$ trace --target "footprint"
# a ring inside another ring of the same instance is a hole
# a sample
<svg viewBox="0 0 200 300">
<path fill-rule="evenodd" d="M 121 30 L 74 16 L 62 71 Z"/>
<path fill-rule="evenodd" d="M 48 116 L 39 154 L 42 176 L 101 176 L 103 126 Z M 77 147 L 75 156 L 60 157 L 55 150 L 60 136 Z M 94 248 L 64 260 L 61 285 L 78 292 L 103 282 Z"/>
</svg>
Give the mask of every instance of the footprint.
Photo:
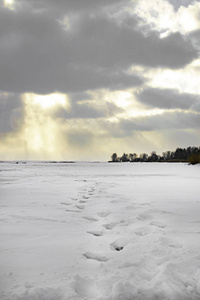
<svg viewBox="0 0 200 300">
<path fill-rule="evenodd" d="M 151 206 L 151 203 L 146 203 L 148 202 L 139 204 L 141 206 Z"/>
<path fill-rule="evenodd" d="M 155 226 L 161 228 L 166 228 L 167 225 L 164 223 L 160 221 L 152 221 L 150 224 L 150 225 Z"/>
<path fill-rule="evenodd" d="M 91 252 L 87 252 L 82 255 L 88 259 L 96 260 L 97 261 L 102 262 L 106 262 L 108 259 L 104 256 L 102 256 L 99 254 Z"/>
<path fill-rule="evenodd" d="M 79 203 L 86 203 L 86 201 L 82 200 L 80 200 Z"/>
<path fill-rule="evenodd" d="M 98 219 L 88 216 L 84 216 L 83 218 L 90 221 L 98 221 Z"/>
<path fill-rule="evenodd" d="M 84 278 L 77 276 L 74 277 L 75 280 L 72 285 L 73 288 L 75 292 L 79 295 L 80 299 L 95 299 L 102 294 L 102 290 L 98 285 L 96 281 L 88 278 Z"/>
<path fill-rule="evenodd" d="M 118 200 L 112 200 L 109 202 L 113 203 L 117 203 L 124 202 L 124 200 L 120 200 L 122 199 Z"/>
<path fill-rule="evenodd" d="M 76 205 L 77 208 L 82 210 L 83 208 L 84 210 L 84 205 Z"/>
<path fill-rule="evenodd" d="M 140 221 L 144 221 L 152 219 L 153 218 L 149 215 L 144 213 L 145 214 L 141 214 L 136 218 Z"/>
<path fill-rule="evenodd" d="M 66 206 L 71 205 L 71 203 L 65 203 L 63 202 L 59 204 L 63 205 L 67 205 Z"/>
<path fill-rule="evenodd" d="M 111 212 L 109 211 L 101 211 L 103 212 L 99 212 L 98 215 L 98 216 L 103 217 L 108 217 L 106 216 L 110 215 Z"/>
<path fill-rule="evenodd" d="M 89 197 L 87 196 L 83 196 L 83 199 L 89 199 Z"/>
<path fill-rule="evenodd" d="M 150 234 L 152 232 L 151 228 L 147 227 L 139 227 L 141 228 L 136 228 L 134 231 L 135 234 L 139 236 L 144 236 Z"/>
<path fill-rule="evenodd" d="M 165 214 L 172 214 L 172 212 L 164 210 L 163 210 L 161 211 L 160 212 L 160 213 Z"/>
<path fill-rule="evenodd" d="M 80 213 L 81 211 L 70 209 L 64 211 L 69 212 L 73 212 Z"/>
<path fill-rule="evenodd" d="M 125 208 L 129 210 L 135 210 L 136 208 L 136 207 L 133 203 L 133 205 L 126 206 Z"/>
<path fill-rule="evenodd" d="M 93 230 L 95 231 L 87 231 L 88 233 L 98 237 L 103 235 L 103 232 L 101 231 L 97 231 Z"/>
<path fill-rule="evenodd" d="M 182 245 L 177 243 L 173 243 L 169 244 L 169 247 L 173 248 L 178 249 L 182 248 Z"/>
<path fill-rule="evenodd" d="M 119 251 L 123 250 L 124 247 L 128 244 L 128 240 L 124 238 L 120 238 L 116 240 L 111 244 L 111 249 L 114 250 Z"/>
<path fill-rule="evenodd" d="M 119 223 L 117 222 L 113 222 L 111 223 L 110 223 L 103 225 L 106 229 L 111 230 Z"/>
<path fill-rule="evenodd" d="M 160 238 L 161 245 L 165 246 L 165 247 L 167 246 L 171 248 L 178 249 L 182 248 L 183 246 L 179 243 L 173 240 L 172 240 L 165 238 Z"/>
</svg>

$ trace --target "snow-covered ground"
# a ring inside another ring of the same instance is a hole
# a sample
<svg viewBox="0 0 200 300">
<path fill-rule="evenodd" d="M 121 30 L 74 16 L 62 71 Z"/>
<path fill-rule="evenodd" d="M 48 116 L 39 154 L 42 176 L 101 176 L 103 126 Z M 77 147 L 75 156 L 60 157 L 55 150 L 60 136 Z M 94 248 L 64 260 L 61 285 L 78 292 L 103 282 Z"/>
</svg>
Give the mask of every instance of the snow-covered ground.
<svg viewBox="0 0 200 300">
<path fill-rule="evenodd" d="M 72 164 L 62 163 L 38 163 L 30 162 L 26 164 L 0 163 L 0 300 L 70 300 L 87 299 L 110 300 L 169 300 L 184 300 L 200 299 L 200 165 L 192 166 L 185 164 L 122 163 L 117 164 L 99 163 L 76 163 Z"/>
</svg>

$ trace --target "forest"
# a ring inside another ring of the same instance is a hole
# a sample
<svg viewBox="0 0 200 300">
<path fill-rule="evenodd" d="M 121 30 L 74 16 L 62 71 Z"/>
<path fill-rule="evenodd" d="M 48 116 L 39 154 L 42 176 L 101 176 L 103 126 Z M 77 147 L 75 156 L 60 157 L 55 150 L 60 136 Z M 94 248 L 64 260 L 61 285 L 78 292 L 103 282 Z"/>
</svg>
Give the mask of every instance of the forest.
<svg viewBox="0 0 200 300">
<path fill-rule="evenodd" d="M 111 156 L 111 161 L 108 162 L 187 162 L 191 164 L 195 164 L 200 163 L 200 147 L 188 147 L 186 148 L 178 148 L 174 151 L 166 151 L 161 154 L 163 155 L 159 155 L 155 152 L 157 151 L 152 151 L 149 156 L 147 153 L 143 153 L 138 155 L 137 153 L 128 153 L 130 154 L 125 153 L 120 157 L 118 157 L 117 153 L 113 153 Z"/>
</svg>

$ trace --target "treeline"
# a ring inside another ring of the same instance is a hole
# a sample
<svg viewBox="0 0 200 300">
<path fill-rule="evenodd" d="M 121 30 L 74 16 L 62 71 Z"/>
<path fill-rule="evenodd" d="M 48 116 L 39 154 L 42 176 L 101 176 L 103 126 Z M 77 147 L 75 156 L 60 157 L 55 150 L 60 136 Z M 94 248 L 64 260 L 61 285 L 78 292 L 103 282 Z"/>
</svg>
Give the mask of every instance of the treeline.
<svg viewBox="0 0 200 300">
<path fill-rule="evenodd" d="M 186 148 L 178 148 L 174 151 L 166 151 L 161 154 L 163 155 L 157 155 L 156 151 L 152 151 L 149 155 L 145 153 L 140 154 L 134 153 L 127 154 L 125 153 L 120 157 L 118 157 L 117 153 L 113 153 L 111 157 L 111 161 L 109 162 L 188 162 L 192 164 L 200 163 L 200 147 L 190 147 Z"/>
</svg>

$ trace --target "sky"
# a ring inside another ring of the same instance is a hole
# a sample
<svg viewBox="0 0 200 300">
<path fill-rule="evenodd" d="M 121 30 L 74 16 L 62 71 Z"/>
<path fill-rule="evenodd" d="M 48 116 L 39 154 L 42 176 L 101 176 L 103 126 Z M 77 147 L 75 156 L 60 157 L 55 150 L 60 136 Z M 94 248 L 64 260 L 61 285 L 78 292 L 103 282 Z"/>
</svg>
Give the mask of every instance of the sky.
<svg viewBox="0 0 200 300">
<path fill-rule="evenodd" d="M 1 0 L 0 5 L 0 160 L 109 160 L 112 153 L 149 153 L 154 150 L 159 154 L 167 150 L 174 150 L 178 147 L 200 146 L 200 1 L 177 0 L 11 0 Z"/>
</svg>

